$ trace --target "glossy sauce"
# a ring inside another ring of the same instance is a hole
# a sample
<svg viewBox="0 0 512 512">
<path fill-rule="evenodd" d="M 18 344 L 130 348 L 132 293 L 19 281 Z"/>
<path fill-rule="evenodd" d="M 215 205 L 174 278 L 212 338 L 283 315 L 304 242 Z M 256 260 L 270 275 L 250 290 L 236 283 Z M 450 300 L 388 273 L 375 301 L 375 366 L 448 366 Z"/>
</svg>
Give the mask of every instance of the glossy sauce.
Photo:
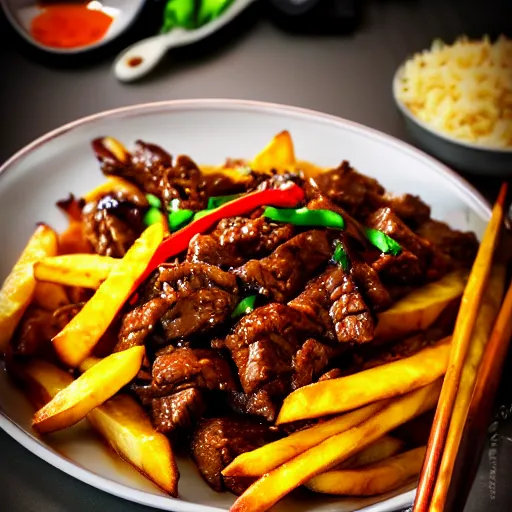
<svg viewBox="0 0 512 512">
<path fill-rule="evenodd" d="M 31 35 L 38 42 L 46 46 L 57 48 L 77 48 L 97 42 L 103 38 L 111 25 L 113 18 L 101 10 L 91 9 L 86 5 L 80 4 L 59 4 L 45 5 L 41 13 L 32 20 L 31 29 Z"/>
</svg>

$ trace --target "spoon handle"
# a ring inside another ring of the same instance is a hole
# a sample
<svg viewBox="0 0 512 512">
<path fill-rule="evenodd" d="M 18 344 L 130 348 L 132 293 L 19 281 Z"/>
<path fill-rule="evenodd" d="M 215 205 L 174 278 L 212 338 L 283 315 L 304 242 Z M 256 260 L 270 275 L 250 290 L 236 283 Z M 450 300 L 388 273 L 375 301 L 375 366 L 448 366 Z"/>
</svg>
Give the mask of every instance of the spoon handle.
<svg viewBox="0 0 512 512">
<path fill-rule="evenodd" d="M 153 69 L 165 54 L 168 49 L 194 43 L 207 37 L 228 23 L 256 0 L 236 0 L 220 17 L 195 30 L 174 29 L 169 33 L 161 34 L 141 40 L 123 51 L 116 59 L 113 66 L 115 75 L 120 81 L 127 82 L 139 79 Z"/>
</svg>

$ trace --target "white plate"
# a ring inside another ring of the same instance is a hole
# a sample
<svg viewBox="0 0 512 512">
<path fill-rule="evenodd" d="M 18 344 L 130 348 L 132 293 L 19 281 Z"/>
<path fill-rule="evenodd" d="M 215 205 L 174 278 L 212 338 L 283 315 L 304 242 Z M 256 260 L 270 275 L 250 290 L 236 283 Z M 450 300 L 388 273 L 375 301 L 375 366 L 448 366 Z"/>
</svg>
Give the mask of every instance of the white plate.
<svg viewBox="0 0 512 512">
<path fill-rule="evenodd" d="M 359 170 L 378 179 L 389 191 L 417 193 L 432 207 L 432 216 L 446 221 L 456 228 L 474 230 L 480 237 L 490 216 L 490 210 L 481 196 L 462 179 L 438 162 L 406 144 L 371 129 L 334 117 L 301 109 L 276 105 L 234 100 L 198 100 L 159 103 L 124 108 L 92 116 L 67 125 L 35 141 L 4 164 L 0 170 L 0 192 L 2 257 L 0 261 L 0 280 L 4 279 L 38 221 L 44 221 L 59 229 L 65 228 L 65 221 L 53 203 L 71 192 L 80 195 L 104 180 L 88 142 L 99 136 L 112 135 L 130 146 L 138 138 L 161 145 L 173 154 L 186 153 L 201 164 L 220 164 L 227 156 L 250 158 L 267 143 L 273 135 L 284 129 L 291 131 L 299 159 L 312 161 L 322 166 L 335 166 L 343 159 L 347 159 Z M 203 482 L 190 460 L 180 460 L 180 499 L 168 498 L 129 466 L 113 457 L 91 434 L 84 424 L 42 439 L 31 430 L 30 423 L 32 410 L 24 398 L 9 382 L 2 367 L 0 375 L 0 426 L 31 452 L 70 475 L 97 488 L 131 501 L 175 512 L 208 512 L 227 510 L 234 499 L 230 493 L 216 494 Z M 411 504 L 414 492 L 410 486 L 388 497 L 359 500 L 320 497 L 299 491 L 275 507 L 275 511 L 300 511 L 344 512 L 359 510 L 378 512 L 391 511 Z"/>
</svg>

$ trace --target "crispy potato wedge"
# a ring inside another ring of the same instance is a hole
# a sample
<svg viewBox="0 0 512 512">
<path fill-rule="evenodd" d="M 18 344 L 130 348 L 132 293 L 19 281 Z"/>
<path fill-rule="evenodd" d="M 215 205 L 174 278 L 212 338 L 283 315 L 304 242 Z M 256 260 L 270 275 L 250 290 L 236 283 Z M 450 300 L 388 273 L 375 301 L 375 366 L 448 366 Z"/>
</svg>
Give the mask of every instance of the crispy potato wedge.
<svg viewBox="0 0 512 512">
<path fill-rule="evenodd" d="M 58 249 L 56 233 L 49 227 L 41 224 L 34 232 L 24 250 L 0 289 L 0 353 L 4 352 L 24 312 L 32 300 L 36 285 L 33 270 L 34 263 L 47 256 L 52 256 L 56 254 Z"/>
<path fill-rule="evenodd" d="M 419 415 L 435 406 L 441 389 L 441 378 L 435 382 L 392 400 L 389 404 L 369 419 L 342 433 L 332 436 L 261 477 L 254 483 L 239 497 L 231 508 L 230 512 L 262 512 L 267 510 L 280 499 L 297 487 L 307 482 L 317 475 L 342 462 L 369 445 L 397 426 Z"/>
<path fill-rule="evenodd" d="M 467 279 L 467 273 L 459 272 L 454 272 L 447 275 L 437 282 L 430 283 L 414 291 L 397 302 L 389 309 L 377 315 L 378 321 L 375 333 L 375 338 L 381 341 L 385 341 L 399 339 L 416 332 L 425 330 L 433 324 L 450 302 L 462 296 Z"/>
<path fill-rule="evenodd" d="M 38 306 L 48 311 L 54 311 L 70 303 L 70 302 L 65 289 L 61 285 L 49 282 L 37 282 L 36 285 L 33 298 L 33 303 Z"/>
<path fill-rule="evenodd" d="M 86 238 L 84 232 L 84 226 L 82 221 L 71 219 L 68 228 L 63 232 L 58 235 L 58 243 L 59 249 L 58 253 L 61 255 L 74 254 L 83 254 L 92 252 L 92 247 Z"/>
<path fill-rule="evenodd" d="M 354 468 L 376 463 L 395 455 L 402 451 L 405 446 L 405 442 L 397 438 L 386 435 L 376 441 L 360 452 L 348 459 L 338 466 L 339 469 L 343 468 L 344 469 Z"/>
<path fill-rule="evenodd" d="M 151 258 L 163 239 L 164 233 L 161 224 L 155 224 L 148 227 L 127 252 L 123 258 L 113 267 L 105 281 L 99 286 L 94 295 L 84 306 L 81 310 L 52 341 L 57 353 L 63 362 L 71 367 L 76 367 L 89 355 L 131 293 L 133 285 L 145 270 Z"/>
<path fill-rule="evenodd" d="M 36 412 L 32 424 L 35 429 L 42 433 L 47 433 L 66 428 L 71 426 L 85 417 L 90 411 L 110 398 L 135 377 L 139 370 L 145 353 L 144 347 L 137 346 L 111 355 L 96 364 L 74 381 L 67 387 L 56 394 L 50 402 Z"/>
<path fill-rule="evenodd" d="M 129 395 L 117 395 L 87 414 L 87 419 L 92 426 L 119 455 L 141 472 L 162 489 L 173 496 L 177 496 L 178 469 L 168 439 L 154 429 L 149 418 L 141 407 Z M 74 380 L 71 374 L 47 362 L 40 360 L 35 360 L 10 367 L 10 372 L 16 380 L 20 382 L 27 397 L 36 409 L 42 407 L 61 391 L 69 386 Z"/>
<path fill-rule="evenodd" d="M 139 404 L 131 396 L 121 394 L 116 396 L 90 412 L 87 418 L 92 425 L 118 454 L 170 495 L 176 497 L 179 474 L 169 440 L 162 434 L 155 431 L 149 418 Z"/>
<path fill-rule="evenodd" d="M 68 255 L 48 257 L 37 262 L 34 266 L 34 276 L 39 281 L 52 283 L 56 283 L 67 286 L 75 286 L 93 289 L 97 289 L 108 276 L 111 270 L 119 260 L 111 257 L 94 254 L 68 254 Z"/>
<path fill-rule="evenodd" d="M 86 202 L 97 201 L 106 195 L 114 193 L 124 195 L 128 197 L 135 196 L 141 200 L 146 201 L 144 193 L 137 186 L 130 182 L 119 177 L 113 176 L 108 176 L 106 181 L 84 195 L 83 198 Z"/>
<path fill-rule="evenodd" d="M 91 368 L 96 364 L 102 360 L 102 358 L 100 358 L 92 356 L 88 356 L 79 366 L 79 368 L 78 368 L 81 373 L 85 372 Z"/>
<path fill-rule="evenodd" d="M 344 377 L 318 382 L 298 389 L 287 396 L 280 411 L 276 424 L 311 418 L 348 411 L 376 401 L 402 394 L 426 385 L 443 376 L 447 368 L 451 345 L 451 336 L 433 346 L 429 346 L 408 357 L 375 367 Z"/>
<path fill-rule="evenodd" d="M 331 436 L 344 432 L 372 416 L 385 407 L 388 401 L 381 401 L 343 415 L 303 430 L 295 432 L 288 436 L 249 452 L 243 453 L 234 459 L 222 472 L 223 476 L 236 477 L 261 476 L 303 452 L 318 444 Z"/>
<path fill-rule="evenodd" d="M 339 495 L 358 496 L 371 496 L 386 493 L 398 489 L 420 473 L 426 450 L 426 446 L 422 446 L 373 464 L 355 469 L 344 469 L 325 472 L 315 477 L 305 484 L 307 488 L 315 492 Z"/>
<path fill-rule="evenodd" d="M 255 157 L 251 163 L 251 166 L 254 170 L 267 172 L 273 169 L 279 170 L 290 169 L 295 166 L 296 161 L 295 156 L 293 143 L 289 131 L 282 131 L 274 137 L 266 147 Z"/>
</svg>

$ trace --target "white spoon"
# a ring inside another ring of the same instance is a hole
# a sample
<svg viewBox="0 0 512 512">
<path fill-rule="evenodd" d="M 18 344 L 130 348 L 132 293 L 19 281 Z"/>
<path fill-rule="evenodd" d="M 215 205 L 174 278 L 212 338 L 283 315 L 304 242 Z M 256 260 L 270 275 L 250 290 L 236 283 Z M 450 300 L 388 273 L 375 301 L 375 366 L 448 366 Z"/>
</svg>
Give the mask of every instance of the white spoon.
<svg viewBox="0 0 512 512">
<path fill-rule="evenodd" d="M 152 70 L 170 48 L 184 46 L 198 41 L 207 37 L 231 21 L 255 0 L 235 0 L 221 16 L 197 29 L 187 30 L 179 28 L 167 33 L 144 39 L 127 48 L 116 59 L 113 65 L 115 76 L 121 81 L 126 82 L 133 81 L 142 77 Z"/>
</svg>

